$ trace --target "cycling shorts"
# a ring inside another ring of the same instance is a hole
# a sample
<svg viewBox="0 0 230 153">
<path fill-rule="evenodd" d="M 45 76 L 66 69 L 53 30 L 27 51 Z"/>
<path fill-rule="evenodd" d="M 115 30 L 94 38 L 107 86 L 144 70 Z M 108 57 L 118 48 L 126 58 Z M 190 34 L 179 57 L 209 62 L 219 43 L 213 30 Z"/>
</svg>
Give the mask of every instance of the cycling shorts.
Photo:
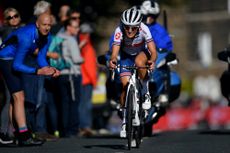
<svg viewBox="0 0 230 153">
<path fill-rule="evenodd" d="M 22 91 L 23 89 L 23 83 L 21 77 L 21 73 L 13 70 L 12 66 L 13 60 L 4 60 L 0 59 L 0 70 L 2 74 L 3 78 L 5 81 L 8 89 L 11 94 L 15 93 L 19 91 Z"/>
<path fill-rule="evenodd" d="M 131 66 L 135 65 L 135 59 L 136 57 L 139 53 L 135 55 L 130 55 L 126 53 L 121 51 L 120 58 L 120 63 L 121 67 L 123 65 L 127 66 Z M 120 77 L 129 76 L 131 76 L 131 70 L 129 70 L 125 68 L 121 68 L 120 71 Z M 151 55 L 149 51 L 146 49 L 142 52 L 144 52 L 148 59 L 150 59 Z"/>
</svg>

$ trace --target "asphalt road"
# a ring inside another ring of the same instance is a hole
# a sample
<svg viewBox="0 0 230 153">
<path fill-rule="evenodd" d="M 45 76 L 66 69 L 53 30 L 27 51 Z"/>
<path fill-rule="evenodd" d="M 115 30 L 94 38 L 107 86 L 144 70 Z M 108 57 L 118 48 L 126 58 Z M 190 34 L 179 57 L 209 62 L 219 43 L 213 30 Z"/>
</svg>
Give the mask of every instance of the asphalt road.
<svg viewBox="0 0 230 153">
<path fill-rule="evenodd" d="M 116 135 L 99 136 L 90 138 L 63 138 L 55 142 L 46 142 L 43 146 L 37 147 L 0 147 L 0 153 L 124 153 L 128 152 L 135 153 L 230 153 L 230 130 L 218 130 L 214 131 L 204 130 L 200 131 L 194 130 L 192 131 L 184 131 L 170 132 L 166 132 L 155 134 L 152 137 L 146 138 L 145 137 L 139 149 L 135 149 L 135 148 L 130 151 L 127 150 L 126 144 L 126 140 L 120 138 Z"/>
</svg>

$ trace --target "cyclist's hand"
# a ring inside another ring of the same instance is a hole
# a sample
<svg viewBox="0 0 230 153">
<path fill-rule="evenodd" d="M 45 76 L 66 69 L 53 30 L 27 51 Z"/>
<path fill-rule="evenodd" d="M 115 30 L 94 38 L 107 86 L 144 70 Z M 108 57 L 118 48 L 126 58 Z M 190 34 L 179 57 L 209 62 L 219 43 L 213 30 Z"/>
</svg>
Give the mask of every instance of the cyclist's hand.
<svg viewBox="0 0 230 153">
<path fill-rule="evenodd" d="M 149 67 L 149 71 L 150 69 L 152 72 L 153 68 L 154 70 L 155 64 L 153 61 L 149 60 L 148 59 L 147 63 Z"/>
<path fill-rule="evenodd" d="M 109 66 L 111 70 L 112 68 L 112 70 L 116 68 L 117 61 L 112 59 L 109 61 Z"/>
</svg>

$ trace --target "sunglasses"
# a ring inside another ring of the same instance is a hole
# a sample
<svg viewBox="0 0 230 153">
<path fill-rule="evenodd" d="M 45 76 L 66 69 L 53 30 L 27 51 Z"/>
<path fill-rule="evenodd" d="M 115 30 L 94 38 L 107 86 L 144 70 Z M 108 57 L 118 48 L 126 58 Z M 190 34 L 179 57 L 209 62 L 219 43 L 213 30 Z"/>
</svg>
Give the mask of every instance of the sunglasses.
<svg viewBox="0 0 230 153">
<path fill-rule="evenodd" d="M 79 29 L 79 26 L 75 26 L 69 25 L 75 29 Z"/>
<path fill-rule="evenodd" d="M 75 20 L 80 19 L 80 17 L 71 17 L 71 19 Z"/>
<path fill-rule="evenodd" d="M 6 20 L 10 20 L 14 18 L 19 18 L 19 16 L 20 15 L 16 14 L 12 16 L 8 16 L 6 19 Z"/>
<path fill-rule="evenodd" d="M 131 28 L 131 31 L 135 31 L 140 27 L 138 26 L 124 26 L 124 29 L 128 31 L 130 31 Z"/>
</svg>

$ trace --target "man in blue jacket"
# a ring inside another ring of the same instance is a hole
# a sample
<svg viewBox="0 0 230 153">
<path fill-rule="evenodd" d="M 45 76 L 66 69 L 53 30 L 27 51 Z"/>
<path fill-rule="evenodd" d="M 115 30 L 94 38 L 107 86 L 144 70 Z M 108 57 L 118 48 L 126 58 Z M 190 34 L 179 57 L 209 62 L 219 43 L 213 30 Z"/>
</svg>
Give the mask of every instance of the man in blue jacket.
<svg viewBox="0 0 230 153">
<path fill-rule="evenodd" d="M 153 98 L 158 95 L 158 108 L 155 108 L 158 112 L 156 116 L 152 118 L 150 113 L 155 113 L 154 108 L 150 112 L 149 118 L 153 121 L 149 121 L 149 125 L 147 124 L 149 131 L 145 128 L 145 132 L 147 132 L 147 135 L 151 135 L 152 131 L 152 124 L 158 121 L 158 120 L 166 111 L 166 109 L 170 102 L 171 102 L 176 99 L 179 95 L 181 81 L 179 75 L 175 72 L 167 72 L 170 71 L 166 68 L 162 68 L 158 69 L 154 69 L 156 70 L 152 73 L 152 77 L 155 83 L 155 90 L 153 93 Z M 156 61 L 156 65 L 157 65 L 169 54 L 173 51 L 173 43 L 171 38 L 169 34 L 166 29 L 162 25 L 157 22 L 157 19 L 160 13 L 160 7 L 158 3 L 154 0 L 145 0 L 141 5 L 139 9 L 140 9 L 143 15 L 143 19 L 146 24 L 149 28 L 153 39 L 156 45 L 158 56 Z M 163 81 L 169 77 L 170 89 L 170 91 L 166 88 L 165 81 Z M 172 95 L 173 92 L 173 97 Z M 148 123 L 148 118 L 147 121 Z"/>
<path fill-rule="evenodd" d="M 43 75 L 55 77 L 59 76 L 60 72 L 56 69 L 49 66 L 46 60 L 46 56 L 51 39 L 50 35 L 51 23 L 51 17 L 46 14 L 41 14 L 38 18 L 35 24 L 29 24 L 17 30 L 12 33 L 5 39 L 0 47 L 0 70 L 6 83 L 12 97 L 13 103 L 13 117 L 16 122 L 17 126 L 17 138 L 20 146 L 40 145 L 44 142 L 33 139 L 31 134 L 28 130 L 26 122 L 24 103 L 25 98 L 22 80 L 22 73 L 27 73 L 37 75 Z M 24 64 L 25 58 L 30 54 L 34 54 L 36 50 L 38 52 L 37 59 L 38 64 L 40 68 L 31 67 Z"/>
<path fill-rule="evenodd" d="M 159 55 L 158 56 L 157 63 L 163 59 L 167 54 L 173 50 L 173 43 L 169 34 L 166 29 L 162 25 L 157 22 L 157 19 L 160 13 L 160 8 L 157 2 L 156 2 L 152 0 L 145 0 L 140 7 L 140 9 L 143 15 L 143 19 L 146 24 L 149 28 L 154 41 L 156 45 L 157 51 L 158 49 L 158 54 L 161 54 Z"/>
</svg>

